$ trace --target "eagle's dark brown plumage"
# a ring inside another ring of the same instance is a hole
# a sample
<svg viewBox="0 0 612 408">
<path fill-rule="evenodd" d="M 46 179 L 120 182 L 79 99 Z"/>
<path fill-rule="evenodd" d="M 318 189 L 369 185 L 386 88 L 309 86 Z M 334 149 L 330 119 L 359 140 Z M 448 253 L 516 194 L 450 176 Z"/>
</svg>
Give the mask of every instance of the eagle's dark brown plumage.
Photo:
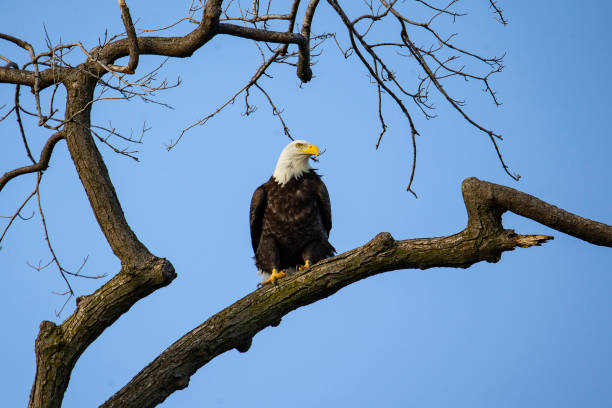
<svg viewBox="0 0 612 408">
<path fill-rule="evenodd" d="M 336 249 L 327 241 L 332 226 L 331 207 L 328 191 L 320 176 L 309 166 L 307 161 L 310 156 L 318 153 L 318 148 L 303 141 L 291 142 L 282 153 L 273 176 L 265 183 L 257 188 L 253 195 L 250 208 L 250 226 L 252 247 L 255 253 L 255 263 L 265 280 L 274 271 L 280 271 L 305 265 L 311 265 L 334 254 Z M 285 154 L 293 149 L 302 149 L 300 154 Z M 305 146 L 311 146 L 310 150 Z"/>
</svg>

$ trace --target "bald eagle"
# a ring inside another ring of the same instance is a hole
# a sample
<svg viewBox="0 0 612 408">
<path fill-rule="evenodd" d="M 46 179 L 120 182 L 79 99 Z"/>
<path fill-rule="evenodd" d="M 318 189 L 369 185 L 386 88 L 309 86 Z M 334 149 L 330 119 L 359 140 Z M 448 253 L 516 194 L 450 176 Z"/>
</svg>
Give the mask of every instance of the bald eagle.
<svg viewBox="0 0 612 408">
<path fill-rule="evenodd" d="M 255 262 L 262 279 L 261 285 L 274 282 L 285 275 L 285 271 L 295 268 L 302 270 L 323 259 L 334 255 L 336 249 L 327 241 L 332 226 L 331 207 L 328 191 L 320 177 L 309 164 L 308 159 L 319 154 L 318 147 L 305 141 L 298 140 L 290 143 L 281 152 L 272 177 L 265 183 L 257 188 L 253 195 L 250 207 L 250 229 L 252 246 L 255 253 Z"/>
</svg>

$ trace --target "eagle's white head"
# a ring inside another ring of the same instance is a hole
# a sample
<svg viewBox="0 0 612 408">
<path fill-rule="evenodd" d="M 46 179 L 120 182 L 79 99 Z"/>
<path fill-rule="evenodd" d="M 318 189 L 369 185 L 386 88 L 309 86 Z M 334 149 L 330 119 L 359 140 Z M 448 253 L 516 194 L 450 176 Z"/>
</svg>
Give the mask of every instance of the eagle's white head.
<svg viewBox="0 0 612 408">
<path fill-rule="evenodd" d="M 288 144 L 283 150 L 280 155 L 272 177 L 280 184 L 283 185 L 293 178 L 299 178 L 306 172 L 312 169 L 308 161 L 311 156 L 319 156 L 319 151 L 318 147 L 306 141 L 301 140 L 297 140 Z"/>
</svg>

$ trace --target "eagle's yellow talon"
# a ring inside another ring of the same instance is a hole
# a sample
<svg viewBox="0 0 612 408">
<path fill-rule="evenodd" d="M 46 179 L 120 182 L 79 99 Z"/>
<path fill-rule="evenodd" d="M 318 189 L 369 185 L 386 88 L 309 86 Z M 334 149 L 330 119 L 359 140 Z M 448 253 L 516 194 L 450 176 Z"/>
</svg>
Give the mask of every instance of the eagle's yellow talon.
<svg viewBox="0 0 612 408">
<path fill-rule="evenodd" d="M 262 287 L 268 284 L 277 282 L 275 281 L 286 276 L 286 273 L 282 270 L 277 272 L 275 268 L 274 268 L 269 278 L 265 281 L 261 282 L 260 287 Z"/>
<path fill-rule="evenodd" d="M 304 265 L 302 265 L 298 266 L 298 271 L 302 271 L 310 267 L 310 261 L 308 260 L 306 260 Z"/>
</svg>

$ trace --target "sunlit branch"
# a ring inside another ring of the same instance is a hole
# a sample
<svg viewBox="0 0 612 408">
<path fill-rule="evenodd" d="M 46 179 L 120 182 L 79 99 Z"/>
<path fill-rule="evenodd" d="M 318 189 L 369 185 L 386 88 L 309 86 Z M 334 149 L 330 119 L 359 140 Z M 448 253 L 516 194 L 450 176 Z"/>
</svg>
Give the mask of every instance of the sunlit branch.
<svg viewBox="0 0 612 408">
<path fill-rule="evenodd" d="M 138 64 L 139 58 L 139 52 L 137 36 L 135 30 L 129 10 L 124 0 L 118 0 L 119 6 L 121 10 L 121 17 L 127 34 L 129 49 L 129 60 L 127 65 L 125 66 L 110 65 L 109 68 L 114 71 L 124 73 L 133 74 Z"/>
<path fill-rule="evenodd" d="M 217 27 L 217 32 L 220 34 L 225 34 L 250 39 L 257 41 L 262 41 L 276 43 L 292 44 L 303 45 L 305 40 L 302 35 L 295 33 L 266 30 L 242 26 L 226 23 L 219 23 Z"/>
</svg>

